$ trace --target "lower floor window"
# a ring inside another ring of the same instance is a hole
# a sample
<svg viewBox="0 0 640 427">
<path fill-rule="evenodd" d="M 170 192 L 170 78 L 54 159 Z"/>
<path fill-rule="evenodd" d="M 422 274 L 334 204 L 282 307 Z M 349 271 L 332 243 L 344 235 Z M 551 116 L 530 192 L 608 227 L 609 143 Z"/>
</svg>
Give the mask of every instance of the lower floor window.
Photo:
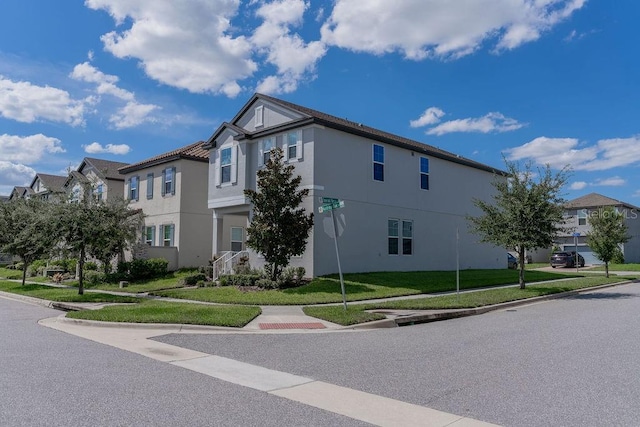
<svg viewBox="0 0 640 427">
<path fill-rule="evenodd" d="M 169 224 L 161 226 L 161 246 L 174 246 L 174 229 L 175 229 L 173 224 Z"/>
<path fill-rule="evenodd" d="M 155 226 L 147 226 L 146 228 L 145 226 L 144 239 L 145 243 L 151 246 L 155 245 Z"/>
<path fill-rule="evenodd" d="M 231 227 L 231 252 L 239 252 L 243 250 L 243 240 L 244 232 L 242 227 Z"/>
<path fill-rule="evenodd" d="M 413 251 L 413 221 L 408 220 L 388 219 L 388 254 L 391 255 L 411 255 Z"/>
</svg>

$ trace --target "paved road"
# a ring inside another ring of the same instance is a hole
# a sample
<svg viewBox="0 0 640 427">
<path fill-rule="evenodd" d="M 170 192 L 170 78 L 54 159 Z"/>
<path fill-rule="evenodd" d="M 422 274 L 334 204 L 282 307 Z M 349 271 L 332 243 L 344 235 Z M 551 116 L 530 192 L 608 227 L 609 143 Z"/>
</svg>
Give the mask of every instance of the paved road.
<svg viewBox="0 0 640 427">
<path fill-rule="evenodd" d="M 37 320 L 59 315 L 58 311 L 0 298 L 0 426 L 257 426 L 359 426 L 365 424 L 346 417 L 199 374 L 195 372 L 38 325 Z"/>
<path fill-rule="evenodd" d="M 636 283 L 602 291 L 473 317 L 395 329 L 351 333 L 255 335 L 193 335 L 175 334 L 158 337 L 158 341 L 315 379 L 366 392 L 506 426 L 567 426 L 640 425 L 640 288 Z"/>
</svg>

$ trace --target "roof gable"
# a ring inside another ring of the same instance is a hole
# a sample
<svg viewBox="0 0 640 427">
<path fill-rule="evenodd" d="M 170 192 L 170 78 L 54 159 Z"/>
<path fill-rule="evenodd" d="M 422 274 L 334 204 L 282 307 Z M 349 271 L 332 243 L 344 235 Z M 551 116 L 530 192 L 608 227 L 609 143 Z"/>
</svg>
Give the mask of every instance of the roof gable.
<svg viewBox="0 0 640 427">
<path fill-rule="evenodd" d="M 637 207 L 619 200 L 613 199 L 603 195 L 596 193 L 591 193 L 586 195 L 585 195 L 569 201 L 565 204 L 565 208 L 572 209 L 594 208 L 598 207 L 609 206 L 622 206 L 634 209 L 637 209 Z"/>
<path fill-rule="evenodd" d="M 109 179 L 123 181 L 123 178 L 118 170 L 129 165 L 128 163 L 111 161 L 107 160 L 85 157 L 77 170 L 77 171 L 83 174 L 85 169 L 92 169 L 96 175 L 102 179 Z"/>
</svg>

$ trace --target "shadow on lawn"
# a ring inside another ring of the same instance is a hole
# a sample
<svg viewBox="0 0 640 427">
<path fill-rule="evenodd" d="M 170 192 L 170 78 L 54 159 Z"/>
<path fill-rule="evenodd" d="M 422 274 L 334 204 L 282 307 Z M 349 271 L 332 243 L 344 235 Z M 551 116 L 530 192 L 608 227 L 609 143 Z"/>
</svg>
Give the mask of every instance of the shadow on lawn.
<svg viewBox="0 0 640 427">
<path fill-rule="evenodd" d="M 324 278 L 318 279 L 311 283 L 300 287 L 284 289 L 281 292 L 285 294 L 298 295 L 303 295 L 321 293 L 341 295 L 341 287 L 339 279 L 331 279 Z M 371 288 L 365 284 L 351 282 L 345 281 L 345 286 L 346 292 L 350 294 L 371 292 Z"/>
<path fill-rule="evenodd" d="M 614 300 L 621 299 L 628 299 L 640 297 L 640 295 L 636 294 L 625 293 L 619 292 L 603 292 L 601 293 L 588 293 L 567 297 L 567 299 L 584 300 L 606 300 L 610 299 Z"/>
</svg>

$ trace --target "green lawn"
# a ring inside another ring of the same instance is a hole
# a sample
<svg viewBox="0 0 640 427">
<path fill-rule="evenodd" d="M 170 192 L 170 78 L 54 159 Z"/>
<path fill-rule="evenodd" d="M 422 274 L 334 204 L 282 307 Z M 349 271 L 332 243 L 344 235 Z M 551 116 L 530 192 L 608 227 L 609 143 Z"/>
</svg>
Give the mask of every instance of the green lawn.
<svg viewBox="0 0 640 427">
<path fill-rule="evenodd" d="M 341 302 L 342 298 L 339 281 L 336 277 L 315 278 L 311 283 L 297 288 L 281 290 L 244 291 L 234 287 L 212 287 L 192 289 L 178 289 L 154 292 L 153 295 L 184 299 L 234 304 L 265 305 L 302 305 Z M 424 294 L 451 291 L 455 290 L 456 284 L 455 271 L 434 271 L 432 272 L 389 272 L 348 274 L 344 275 L 346 292 L 348 301 L 354 301 L 407 295 Z M 499 270 L 465 270 L 460 272 L 460 289 L 467 289 L 518 283 L 518 271 L 514 270 L 501 269 Z M 547 272 L 529 271 L 525 275 L 527 282 L 532 282 L 571 277 L 571 275 Z"/>
<path fill-rule="evenodd" d="M 640 264 L 634 263 L 630 263 L 628 264 L 610 264 L 609 267 L 609 271 L 640 271 Z M 590 269 L 592 271 L 605 271 L 605 267 L 603 264 L 602 266 L 598 266 Z"/>
<path fill-rule="evenodd" d="M 0 266 L 0 279 L 22 280 L 22 270 L 18 270 L 8 269 Z M 42 283 L 51 281 L 51 279 L 46 277 L 40 276 L 36 276 L 34 277 L 26 277 L 26 281 L 38 282 Z"/>
<path fill-rule="evenodd" d="M 550 263 L 548 262 L 546 263 L 533 263 L 525 264 L 525 269 L 528 270 L 536 269 L 540 268 L 549 267 L 550 265 Z"/>
<path fill-rule="evenodd" d="M 103 284 L 96 286 L 87 287 L 92 289 L 116 291 L 134 293 L 147 292 L 182 287 L 182 279 L 187 276 L 196 274 L 196 270 L 182 270 L 170 273 L 163 277 L 143 281 L 129 282 L 129 285 L 125 288 L 120 289 L 118 284 Z"/>
<path fill-rule="evenodd" d="M 61 288 L 57 288 L 44 285 L 34 284 L 27 284 L 23 286 L 17 282 L 0 281 L 0 291 L 24 295 L 51 301 L 64 302 L 88 302 L 121 303 L 139 302 L 138 298 L 96 293 L 86 293 L 83 295 L 78 295 L 77 289 Z"/>
<path fill-rule="evenodd" d="M 67 317 L 77 319 L 117 322 L 191 324 L 216 326 L 243 327 L 260 314 L 262 310 L 258 307 L 238 306 L 217 306 L 189 303 L 180 303 L 144 300 L 138 304 L 132 305 L 122 305 L 108 306 L 98 310 L 88 310 L 68 313 Z"/>
<path fill-rule="evenodd" d="M 472 308 L 563 292 L 629 280 L 630 278 L 613 277 L 607 278 L 599 276 L 597 277 L 579 278 L 569 281 L 533 285 L 529 285 L 523 290 L 516 287 L 484 290 L 480 291 L 462 293 L 458 295 L 447 295 L 416 299 L 393 301 L 371 304 L 351 304 L 346 314 L 342 306 L 304 307 L 304 312 L 311 316 L 346 326 L 370 320 L 361 320 L 365 310 L 385 309 L 423 310 Z"/>
</svg>

